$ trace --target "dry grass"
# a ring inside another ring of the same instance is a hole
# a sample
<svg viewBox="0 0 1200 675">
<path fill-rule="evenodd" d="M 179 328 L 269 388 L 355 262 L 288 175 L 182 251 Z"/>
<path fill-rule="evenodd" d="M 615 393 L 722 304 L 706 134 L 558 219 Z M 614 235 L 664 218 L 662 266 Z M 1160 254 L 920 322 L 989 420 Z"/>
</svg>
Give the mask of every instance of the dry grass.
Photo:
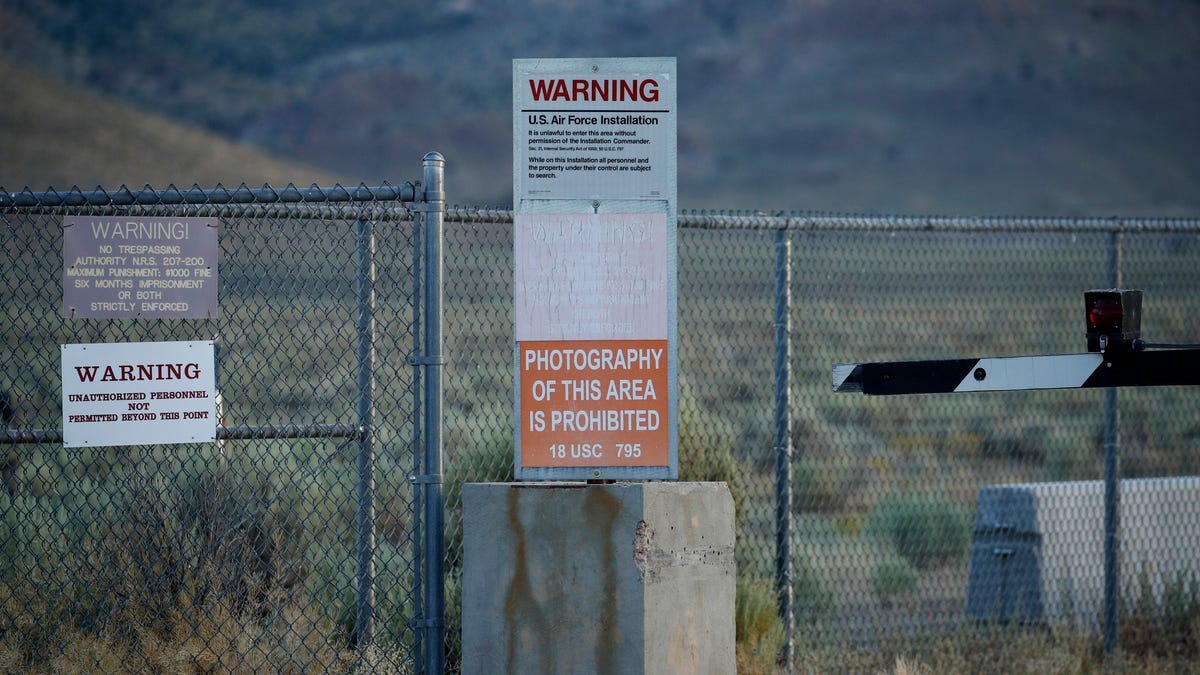
<svg viewBox="0 0 1200 675">
<path fill-rule="evenodd" d="M 338 616 L 339 606 L 317 590 L 332 583 L 327 574 L 306 585 L 304 556 L 305 526 L 288 510 L 281 519 L 241 501 L 217 470 L 196 482 L 196 491 L 176 504 L 164 496 L 168 491 L 148 475 L 133 470 L 119 480 L 125 491 L 114 495 L 114 512 L 92 514 L 78 523 L 79 530 L 63 536 L 76 544 L 53 551 L 53 566 L 38 555 L 54 543 L 30 528 L 9 529 L 9 534 L 31 541 L 0 570 L 0 673 L 312 673 L 401 672 L 408 655 L 377 647 L 359 654 Z M 334 594 L 343 587 L 334 579 Z"/>
<path fill-rule="evenodd" d="M 120 633 L 104 631 L 96 633 L 68 628 L 66 621 L 53 628 L 43 656 L 31 655 L 20 635 L 10 634 L 0 644 L 0 673 L 53 673 L 57 674 L 94 673 L 285 673 L 289 674 L 326 673 L 403 673 L 405 656 L 386 646 L 375 646 L 361 653 L 335 642 L 333 626 L 319 616 L 319 608 L 292 606 L 282 608 L 265 620 L 237 611 L 227 605 L 219 604 L 195 608 L 163 635 L 161 621 L 152 616 Z"/>
<path fill-rule="evenodd" d="M 773 672 L 785 641 L 784 626 L 777 613 L 773 588 L 769 583 L 743 579 L 738 582 L 737 587 L 735 624 L 736 628 L 736 661 L 738 673 L 745 675 L 768 675 Z"/>
<path fill-rule="evenodd" d="M 848 673 L 870 673 L 877 675 L 1034 675 L 1102 673 L 1122 673 L 1126 675 L 1147 675 L 1161 673 L 1200 673 L 1200 663 L 1195 656 L 1182 653 L 1166 654 L 1132 648 L 1119 649 L 1111 656 L 1105 654 L 1099 636 L 1041 626 L 964 626 L 952 633 L 941 636 L 888 642 L 875 648 L 828 644 L 808 646 L 800 644 L 791 673 L 802 674 Z"/>
</svg>

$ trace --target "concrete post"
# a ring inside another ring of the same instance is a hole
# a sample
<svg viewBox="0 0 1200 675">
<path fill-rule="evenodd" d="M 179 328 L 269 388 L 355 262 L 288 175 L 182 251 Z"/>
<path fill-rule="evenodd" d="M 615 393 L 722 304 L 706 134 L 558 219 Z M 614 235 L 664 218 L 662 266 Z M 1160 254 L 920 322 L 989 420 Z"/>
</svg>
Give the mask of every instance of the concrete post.
<svg viewBox="0 0 1200 675">
<path fill-rule="evenodd" d="M 588 484 L 576 483 L 493 483 L 464 485 L 463 673 L 619 673 L 623 675 L 708 673 L 724 675 L 735 672 L 735 615 L 734 509 L 730 492 L 724 483 L 661 483 Z"/>
</svg>

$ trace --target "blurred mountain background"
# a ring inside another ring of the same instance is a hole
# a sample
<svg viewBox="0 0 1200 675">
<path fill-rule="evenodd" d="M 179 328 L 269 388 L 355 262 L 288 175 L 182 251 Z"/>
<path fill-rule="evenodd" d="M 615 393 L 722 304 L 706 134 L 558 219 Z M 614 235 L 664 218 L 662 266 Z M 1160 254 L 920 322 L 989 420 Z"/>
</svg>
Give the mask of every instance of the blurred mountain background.
<svg viewBox="0 0 1200 675">
<path fill-rule="evenodd" d="M 1187 0 L 925 0 L 910 3 L 869 0 L 607 0 L 453 0 L 448 2 L 269 0 L 0 0 L 0 184 L 4 189 L 189 185 L 380 183 L 417 179 L 422 154 L 435 149 L 446 155 L 448 199 L 454 204 L 511 205 L 511 59 L 534 57 L 676 56 L 678 60 L 679 204 L 692 208 L 1045 215 L 1200 215 L 1200 2 Z"/>
</svg>

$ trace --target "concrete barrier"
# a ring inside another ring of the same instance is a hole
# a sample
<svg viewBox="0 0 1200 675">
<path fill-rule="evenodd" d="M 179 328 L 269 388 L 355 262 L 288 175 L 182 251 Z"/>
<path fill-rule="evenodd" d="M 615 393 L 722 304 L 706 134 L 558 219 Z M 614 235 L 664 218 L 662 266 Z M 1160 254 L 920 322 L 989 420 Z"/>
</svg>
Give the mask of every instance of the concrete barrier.
<svg viewBox="0 0 1200 675">
<path fill-rule="evenodd" d="M 1104 580 L 1104 489 L 1101 481 L 986 486 L 980 491 L 969 575 L 967 614 L 973 618 L 1026 621 L 1069 621 L 1081 628 L 1097 628 L 1102 613 Z M 1149 590 L 1159 599 L 1169 583 L 1200 581 L 1200 477 L 1125 479 L 1120 484 L 1119 529 L 1121 590 L 1127 596 Z"/>
<path fill-rule="evenodd" d="M 735 582 L 733 502 L 726 484 L 662 482 L 587 485 L 576 483 L 489 483 L 464 485 L 463 672 L 467 674 L 525 673 L 726 674 L 735 672 Z"/>
</svg>

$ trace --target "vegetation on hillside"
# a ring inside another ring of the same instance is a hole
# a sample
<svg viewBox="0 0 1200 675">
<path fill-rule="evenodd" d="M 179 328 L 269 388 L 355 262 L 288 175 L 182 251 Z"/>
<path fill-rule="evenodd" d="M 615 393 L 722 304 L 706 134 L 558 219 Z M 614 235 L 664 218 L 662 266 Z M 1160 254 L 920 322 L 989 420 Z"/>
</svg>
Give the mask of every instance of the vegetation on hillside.
<svg viewBox="0 0 1200 675">
<path fill-rule="evenodd" d="M 408 162 L 435 148 L 448 157 L 448 193 L 454 202 L 504 204 L 511 202 L 511 59 L 533 57 L 676 56 L 679 64 L 680 198 L 685 207 L 927 212 L 1074 214 L 1182 214 L 1196 211 L 1200 102 L 1195 83 L 1200 72 L 1200 6 L 1182 0 L 1040 3 L 1023 0 L 965 3 L 952 0 L 894 4 L 781 0 L 765 2 L 509 3 L 475 0 L 434 4 L 297 0 L 169 3 L 1 0 L 0 56 L 164 115 L 328 170 L 355 183 L 399 179 Z"/>
<path fill-rule="evenodd" d="M 124 184 L 135 191 L 148 183 L 161 190 L 172 184 L 184 189 L 196 184 L 208 189 L 219 183 L 233 189 L 243 182 L 255 188 L 267 182 L 279 188 L 293 182 L 304 188 L 313 183 L 328 186 L 334 182 L 332 172 L 273 156 L 262 149 L 236 143 L 210 132 L 156 115 L 115 98 L 68 85 L 0 60 L 0 120 L 0 187 L 14 193 L 27 187 L 37 192 L 52 187 L 64 193 L 74 186 L 86 191 L 99 186 L 114 191 Z M 419 169 L 418 156 L 409 165 L 410 175 Z"/>
</svg>

